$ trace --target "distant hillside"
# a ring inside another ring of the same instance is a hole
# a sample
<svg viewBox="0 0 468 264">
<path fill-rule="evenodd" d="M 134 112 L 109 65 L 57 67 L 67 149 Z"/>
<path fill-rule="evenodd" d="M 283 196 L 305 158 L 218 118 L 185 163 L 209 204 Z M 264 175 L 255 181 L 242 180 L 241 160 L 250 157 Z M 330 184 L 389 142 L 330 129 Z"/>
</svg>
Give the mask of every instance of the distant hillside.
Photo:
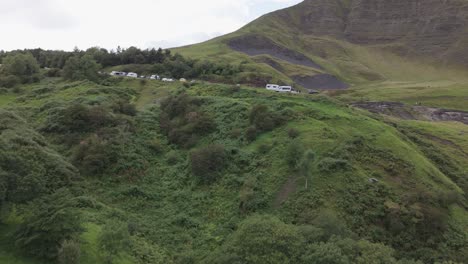
<svg viewBox="0 0 468 264">
<path fill-rule="evenodd" d="M 238 31 L 200 44 L 176 49 L 177 52 L 194 57 L 205 57 L 226 61 L 238 60 L 257 68 L 259 72 L 270 74 L 272 79 L 278 76 L 283 76 L 282 80 L 300 85 L 306 88 L 331 89 L 343 89 L 351 85 L 366 83 L 371 81 L 398 80 L 445 79 L 453 76 L 456 69 L 462 69 L 468 65 L 468 33 L 467 29 L 468 13 L 468 2 L 463 0 L 438 1 L 434 0 L 399 0 L 395 1 L 373 0 L 307 0 L 295 6 L 268 14 L 254 21 Z M 265 82 L 271 80 L 265 77 Z"/>
</svg>

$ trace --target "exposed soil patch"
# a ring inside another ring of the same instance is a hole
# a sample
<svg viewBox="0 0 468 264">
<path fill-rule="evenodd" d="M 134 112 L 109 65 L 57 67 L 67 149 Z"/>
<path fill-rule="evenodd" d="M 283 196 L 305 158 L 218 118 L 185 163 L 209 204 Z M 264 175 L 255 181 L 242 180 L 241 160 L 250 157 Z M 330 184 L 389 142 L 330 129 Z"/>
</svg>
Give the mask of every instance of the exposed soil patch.
<svg viewBox="0 0 468 264">
<path fill-rule="evenodd" d="M 435 108 L 432 108 L 420 106 L 417 106 L 413 109 L 426 117 L 430 117 L 431 120 L 436 121 L 456 121 L 461 122 L 465 124 L 468 124 L 468 112 L 464 111 L 451 110 Z"/>
<path fill-rule="evenodd" d="M 298 84 L 308 89 L 332 90 L 341 90 L 349 88 L 349 85 L 343 82 L 336 77 L 332 75 L 328 74 L 319 74 L 312 76 L 293 76 L 292 79 Z"/>
<path fill-rule="evenodd" d="M 280 72 L 284 73 L 284 69 L 282 65 L 276 61 L 268 57 L 262 57 L 254 60 L 257 62 L 262 63 L 263 63 L 267 64 L 276 70 Z"/>
<path fill-rule="evenodd" d="M 295 178 L 294 177 L 290 177 L 287 181 L 281 188 L 275 199 L 274 203 L 274 207 L 277 208 L 278 208 L 287 200 L 289 196 L 297 190 L 297 183 Z"/>
<path fill-rule="evenodd" d="M 421 135 L 431 140 L 447 146 L 449 146 L 458 150 L 464 154 L 466 156 L 468 156 L 468 153 L 461 147 L 453 142 L 449 140 L 438 137 L 430 134 L 425 133 L 421 134 Z"/>
<path fill-rule="evenodd" d="M 267 38 L 262 36 L 252 34 L 239 37 L 232 39 L 227 43 L 230 48 L 236 51 L 244 53 L 251 56 L 264 55 L 269 55 L 276 58 L 286 61 L 293 64 L 301 65 L 317 69 L 322 69 L 322 67 L 313 61 L 303 54 L 289 49 L 285 47 L 279 45 Z"/>
<path fill-rule="evenodd" d="M 383 114 L 396 117 L 407 120 L 417 120 L 440 121 L 457 121 L 468 125 L 468 112 L 465 111 L 451 110 L 436 108 L 420 106 L 409 106 L 402 103 L 394 102 L 364 102 L 352 104 L 353 106 L 368 110 L 369 111 L 375 113 Z"/>
</svg>

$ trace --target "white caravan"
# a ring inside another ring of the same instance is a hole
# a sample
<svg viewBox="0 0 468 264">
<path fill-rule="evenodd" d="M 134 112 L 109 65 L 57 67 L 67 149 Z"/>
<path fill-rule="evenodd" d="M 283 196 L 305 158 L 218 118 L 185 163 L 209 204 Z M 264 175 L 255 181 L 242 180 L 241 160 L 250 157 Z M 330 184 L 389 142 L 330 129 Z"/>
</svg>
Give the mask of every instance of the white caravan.
<svg viewBox="0 0 468 264">
<path fill-rule="evenodd" d="M 279 87 L 281 86 L 274 84 L 267 84 L 266 87 L 267 90 L 275 91 L 279 91 Z"/>
<path fill-rule="evenodd" d="M 293 90 L 291 86 L 280 86 L 278 92 L 285 93 L 291 93 Z"/>
<path fill-rule="evenodd" d="M 125 72 L 113 71 L 109 74 L 112 76 L 126 76 L 126 73 Z"/>
<path fill-rule="evenodd" d="M 131 72 L 127 74 L 127 77 L 136 78 L 138 78 L 138 74 L 136 73 Z"/>
</svg>

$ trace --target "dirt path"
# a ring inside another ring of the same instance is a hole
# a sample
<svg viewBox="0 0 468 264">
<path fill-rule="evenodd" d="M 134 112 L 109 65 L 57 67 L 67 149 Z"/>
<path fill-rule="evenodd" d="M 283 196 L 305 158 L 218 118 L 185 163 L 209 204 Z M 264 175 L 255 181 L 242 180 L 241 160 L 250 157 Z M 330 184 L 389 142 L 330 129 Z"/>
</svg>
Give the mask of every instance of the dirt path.
<svg viewBox="0 0 468 264">
<path fill-rule="evenodd" d="M 283 185 L 280 190 L 276 196 L 273 206 L 275 207 L 273 208 L 278 208 L 287 200 L 289 196 L 297 190 L 297 185 L 296 178 L 292 176 L 283 184 Z"/>
</svg>

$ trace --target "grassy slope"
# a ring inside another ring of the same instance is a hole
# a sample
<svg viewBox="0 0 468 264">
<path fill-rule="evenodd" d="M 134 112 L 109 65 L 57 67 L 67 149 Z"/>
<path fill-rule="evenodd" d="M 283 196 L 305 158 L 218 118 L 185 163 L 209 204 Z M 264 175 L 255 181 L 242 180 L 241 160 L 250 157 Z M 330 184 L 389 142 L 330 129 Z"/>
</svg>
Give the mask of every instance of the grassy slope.
<svg viewBox="0 0 468 264">
<path fill-rule="evenodd" d="M 464 193 L 451 179 L 412 142 L 397 129 L 373 118 L 363 111 L 351 109 L 324 97 L 278 95 L 260 89 L 242 88 L 240 92 L 232 93 L 229 86 L 213 84 L 200 84 L 189 89 L 187 93 L 205 99 L 204 110 L 213 114 L 217 124 L 218 131 L 201 140 L 199 144 L 221 143 L 236 151 L 229 168 L 218 182 L 211 186 L 198 186 L 189 172 L 187 160 L 188 152 L 167 144 L 167 140 L 158 130 L 158 112 L 153 110 L 153 106 L 170 93 L 183 87 L 176 83 L 168 85 L 157 81 L 141 85 L 138 80 L 126 80 L 116 85 L 133 89 L 139 94 L 133 100 L 141 112 L 136 119 L 137 132 L 131 136 L 126 153 L 146 152 L 147 143 L 155 139 L 162 143 L 162 153 L 144 156 L 145 170 L 139 177 L 115 182 L 111 176 L 98 180 L 88 179 L 87 193 L 98 203 L 95 209 L 85 209 L 87 233 L 83 234 L 84 245 L 83 249 L 84 263 L 95 263 L 103 259 L 97 249 L 97 234 L 108 219 L 124 219 L 137 225 L 142 235 L 135 237 L 136 243 L 146 245 L 157 253 L 159 262 L 172 262 L 175 252 L 183 252 L 198 260 L 221 243 L 232 232 L 232 228 L 246 216 L 239 212 L 240 196 L 250 184 L 254 183 L 259 206 L 258 212 L 268 212 L 288 219 L 294 211 L 305 204 L 297 204 L 311 195 L 327 202 L 317 208 L 308 209 L 312 212 L 326 208 L 345 214 L 341 208 L 342 192 L 356 184 L 365 183 L 371 177 L 375 177 L 399 196 L 407 195 L 422 188 L 431 192 L 454 190 L 460 193 Z M 299 138 L 304 146 L 313 150 L 319 160 L 333 152 L 338 156 L 346 152 L 344 148 L 356 140 L 362 140 L 376 155 L 369 154 L 362 148 L 362 159 L 349 158 L 353 170 L 328 174 L 321 172 L 315 166 L 308 182 L 309 189 L 305 189 L 305 179 L 291 171 L 285 162 L 286 148 L 291 141 L 287 134 L 288 128 L 295 128 L 301 133 Z M 103 87 L 84 82 L 71 84 L 61 83 L 48 85 L 70 88 L 54 90 L 38 96 L 34 91 L 45 86 L 28 87 L 24 95 L 8 104 L 9 108 L 16 109 L 25 114 L 34 113 L 30 120 L 38 126 L 46 114 L 36 110 L 50 102 L 84 100 L 91 101 L 111 97 L 113 93 L 99 92 Z M 254 104 L 266 104 L 272 109 L 278 108 L 291 110 L 295 117 L 289 123 L 261 136 L 250 145 L 229 136 L 234 129 L 244 130 L 248 125 L 248 111 Z M 433 143 L 455 162 L 455 170 L 465 172 L 468 158 L 459 154 L 460 150 L 467 151 L 468 134 L 462 125 L 447 123 L 440 124 L 404 121 L 401 125 L 416 131 L 453 141 L 453 145 Z M 453 206 L 451 220 L 466 232 L 466 210 Z M 297 192 L 292 191 L 285 194 L 286 199 L 283 204 L 274 204 L 285 183 L 291 178 L 295 178 Z M 0 257 L 21 264 L 30 262 L 11 256 L 5 244 L 1 244 Z M 125 253 L 117 259 L 122 263 L 132 263 L 132 258 Z M 414 166 L 410 173 L 405 172 L 405 163 Z M 175 154 L 177 161 L 169 163 L 168 157 Z M 396 168 L 396 175 L 387 172 L 388 167 Z M 128 195 L 136 190 L 144 196 Z M 244 159 L 247 165 L 238 167 L 242 163 Z"/>
</svg>

